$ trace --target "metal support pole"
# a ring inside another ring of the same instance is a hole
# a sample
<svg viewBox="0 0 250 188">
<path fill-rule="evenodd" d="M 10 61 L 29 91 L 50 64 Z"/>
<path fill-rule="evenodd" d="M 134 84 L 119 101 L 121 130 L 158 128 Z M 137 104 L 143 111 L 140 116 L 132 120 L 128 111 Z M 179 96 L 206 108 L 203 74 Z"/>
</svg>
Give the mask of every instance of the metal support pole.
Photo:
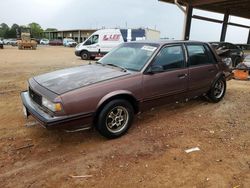
<svg viewBox="0 0 250 188">
<path fill-rule="evenodd" d="M 78 43 L 82 42 L 80 41 L 81 37 L 81 31 L 79 29 L 78 34 Z"/>
<path fill-rule="evenodd" d="M 183 39 L 185 40 L 189 40 L 190 36 L 191 25 L 192 19 L 193 7 L 191 5 L 187 5 L 186 10 L 185 17 L 184 28 L 184 32 Z"/>
<path fill-rule="evenodd" d="M 249 32 L 247 44 L 250 44 L 250 30 L 249 28 Z"/>
<path fill-rule="evenodd" d="M 226 13 L 225 12 L 224 17 L 222 28 L 220 40 L 222 42 L 224 42 L 226 37 L 228 23 L 229 15 L 230 14 Z"/>
</svg>

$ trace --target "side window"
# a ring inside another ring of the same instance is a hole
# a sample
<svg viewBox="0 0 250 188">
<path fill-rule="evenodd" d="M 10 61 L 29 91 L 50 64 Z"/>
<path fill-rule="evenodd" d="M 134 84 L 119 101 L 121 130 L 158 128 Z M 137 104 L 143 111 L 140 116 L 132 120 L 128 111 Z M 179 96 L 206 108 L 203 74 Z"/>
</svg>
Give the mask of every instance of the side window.
<svg viewBox="0 0 250 188">
<path fill-rule="evenodd" d="M 194 66 L 206 64 L 213 64 L 214 62 L 211 58 L 206 49 L 203 45 L 187 45 L 187 48 L 189 56 L 189 66 Z"/>
<path fill-rule="evenodd" d="M 98 43 L 99 35 L 93 35 L 92 37 L 88 39 L 85 43 L 85 45 L 90 45 Z"/>
<path fill-rule="evenodd" d="M 164 70 L 166 70 L 182 68 L 184 67 L 184 54 L 182 46 L 172 46 L 168 47 L 164 47 L 159 53 L 156 57 L 154 64 L 154 65 L 158 65 L 162 66 Z"/>
</svg>

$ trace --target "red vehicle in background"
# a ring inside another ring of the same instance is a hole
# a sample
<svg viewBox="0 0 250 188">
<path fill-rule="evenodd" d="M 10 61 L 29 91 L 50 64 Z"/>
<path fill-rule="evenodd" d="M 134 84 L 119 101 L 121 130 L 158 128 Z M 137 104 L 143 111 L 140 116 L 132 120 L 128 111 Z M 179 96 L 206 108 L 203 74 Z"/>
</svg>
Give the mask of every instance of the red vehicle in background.
<svg viewBox="0 0 250 188">
<path fill-rule="evenodd" d="M 50 40 L 49 43 L 49 45 L 55 46 L 59 46 L 63 45 L 63 44 L 62 40 L 58 39 L 53 39 L 55 40 Z"/>
</svg>

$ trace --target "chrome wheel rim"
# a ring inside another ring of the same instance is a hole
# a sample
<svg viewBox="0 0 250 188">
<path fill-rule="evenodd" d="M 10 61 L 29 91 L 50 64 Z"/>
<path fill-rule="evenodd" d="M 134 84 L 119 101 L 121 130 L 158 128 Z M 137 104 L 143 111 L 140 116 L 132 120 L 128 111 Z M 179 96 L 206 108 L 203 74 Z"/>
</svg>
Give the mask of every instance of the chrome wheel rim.
<svg viewBox="0 0 250 188">
<path fill-rule="evenodd" d="M 218 80 L 215 85 L 214 88 L 214 95 L 217 99 L 221 98 L 224 92 L 225 86 L 223 81 L 222 80 Z"/>
<path fill-rule="evenodd" d="M 127 127 L 129 116 L 128 110 L 125 108 L 121 106 L 118 106 L 114 108 L 107 114 L 106 122 L 106 126 L 109 131 L 113 133 L 115 133 L 119 132 L 123 130 Z"/>
</svg>

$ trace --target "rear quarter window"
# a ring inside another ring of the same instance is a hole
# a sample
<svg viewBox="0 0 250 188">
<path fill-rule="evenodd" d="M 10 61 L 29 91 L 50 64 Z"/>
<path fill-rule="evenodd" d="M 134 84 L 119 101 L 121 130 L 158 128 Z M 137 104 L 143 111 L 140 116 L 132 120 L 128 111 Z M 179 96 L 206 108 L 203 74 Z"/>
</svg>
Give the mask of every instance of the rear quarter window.
<svg viewBox="0 0 250 188">
<path fill-rule="evenodd" d="M 189 56 L 189 60 L 188 62 L 189 66 L 196 66 L 208 64 L 212 64 L 216 63 L 216 62 L 211 51 L 208 46 L 204 45 L 196 44 L 188 44 L 187 47 L 188 54 Z"/>
</svg>

